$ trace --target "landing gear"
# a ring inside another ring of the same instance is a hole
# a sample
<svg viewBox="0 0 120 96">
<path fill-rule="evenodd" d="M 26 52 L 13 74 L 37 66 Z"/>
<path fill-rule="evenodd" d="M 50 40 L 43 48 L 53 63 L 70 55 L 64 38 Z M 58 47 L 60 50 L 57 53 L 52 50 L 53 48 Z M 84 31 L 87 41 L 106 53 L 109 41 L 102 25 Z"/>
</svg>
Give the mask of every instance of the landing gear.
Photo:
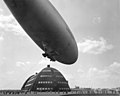
<svg viewBox="0 0 120 96">
<path fill-rule="evenodd" d="M 41 54 L 45 57 L 47 57 L 51 60 L 49 61 L 56 61 L 54 57 L 49 55 L 45 53 Z"/>
<path fill-rule="evenodd" d="M 56 61 L 55 56 L 59 54 L 58 53 L 54 51 L 53 51 L 51 47 L 49 47 L 48 43 L 46 41 L 42 41 L 43 49 L 45 53 L 41 54 L 45 57 L 47 57 L 51 60 L 49 61 Z"/>
<path fill-rule="evenodd" d="M 42 55 L 45 57 L 47 57 L 47 54 L 43 53 Z"/>
<path fill-rule="evenodd" d="M 50 61 L 56 61 L 54 57 L 47 57 L 50 58 Z"/>
</svg>

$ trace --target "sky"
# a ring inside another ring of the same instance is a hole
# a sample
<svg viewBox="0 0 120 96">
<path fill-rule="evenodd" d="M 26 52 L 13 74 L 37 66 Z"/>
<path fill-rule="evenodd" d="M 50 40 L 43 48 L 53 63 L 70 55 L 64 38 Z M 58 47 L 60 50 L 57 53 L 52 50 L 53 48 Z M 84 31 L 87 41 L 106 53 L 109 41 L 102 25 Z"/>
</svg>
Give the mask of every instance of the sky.
<svg viewBox="0 0 120 96">
<path fill-rule="evenodd" d="M 20 89 L 24 83 L 26 79 L 37 72 L 39 72 L 49 64 L 54 68 L 58 69 L 65 77 L 68 80 L 70 87 L 81 86 L 79 87 L 102 88 L 111 88 L 120 87 L 120 9 L 119 4 L 120 6 L 120 0 L 49 0 L 55 7 L 68 25 L 74 36 L 78 45 L 79 53 L 78 61 L 71 65 L 65 65 L 58 62 L 50 62 L 49 59 L 42 57 L 43 52 L 30 38 L 20 26 L 14 18 L 9 10 L 3 1 L 4 0 L 0 0 L 0 89 Z"/>
</svg>

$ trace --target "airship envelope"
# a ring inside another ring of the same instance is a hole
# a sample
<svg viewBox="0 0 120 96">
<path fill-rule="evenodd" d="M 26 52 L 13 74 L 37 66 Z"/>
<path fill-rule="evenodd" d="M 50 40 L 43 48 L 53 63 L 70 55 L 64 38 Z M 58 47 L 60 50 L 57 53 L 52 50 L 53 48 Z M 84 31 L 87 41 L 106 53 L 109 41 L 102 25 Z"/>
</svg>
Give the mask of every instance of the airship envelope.
<svg viewBox="0 0 120 96">
<path fill-rule="evenodd" d="M 45 57 L 47 57 L 52 61 L 58 61 L 65 64 L 71 64 L 75 63 L 78 57 L 78 50 L 76 42 L 69 28 L 61 16 L 52 4 L 51 4 L 49 0 L 4 0 L 6 4 L 18 22 L 22 27 L 25 31 L 31 38 L 45 53 L 41 54 Z"/>
</svg>

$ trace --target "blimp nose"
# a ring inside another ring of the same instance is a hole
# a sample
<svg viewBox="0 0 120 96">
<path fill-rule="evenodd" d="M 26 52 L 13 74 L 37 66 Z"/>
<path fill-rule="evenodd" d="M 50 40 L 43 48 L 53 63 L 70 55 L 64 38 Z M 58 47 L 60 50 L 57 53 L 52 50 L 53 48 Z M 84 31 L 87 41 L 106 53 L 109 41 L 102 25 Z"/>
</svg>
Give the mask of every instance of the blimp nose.
<svg viewBox="0 0 120 96">
<path fill-rule="evenodd" d="M 72 64 L 76 62 L 78 57 L 78 50 L 77 46 L 71 46 L 73 47 L 68 47 L 66 51 L 65 50 L 64 61 L 63 63 L 70 64 Z"/>
<path fill-rule="evenodd" d="M 65 50 L 61 52 L 61 56 L 57 57 L 57 61 L 62 62 L 60 63 L 68 64 L 68 65 L 72 64 L 76 62 L 78 58 L 78 49 L 76 44 L 73 46 L 68 46 Z"/>
</svg>

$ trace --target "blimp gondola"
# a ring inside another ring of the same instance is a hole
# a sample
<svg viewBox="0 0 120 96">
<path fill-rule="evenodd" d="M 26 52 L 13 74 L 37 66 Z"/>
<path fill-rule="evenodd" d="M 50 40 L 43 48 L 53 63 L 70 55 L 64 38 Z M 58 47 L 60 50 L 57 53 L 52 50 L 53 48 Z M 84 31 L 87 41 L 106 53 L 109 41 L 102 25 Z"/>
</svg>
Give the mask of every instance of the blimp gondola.
<svg viewBox="0 0 120 96">
<path fill-rule="evenodd" d="M 52 61 L 56 61 L 60 62 L 64 64 L 71 64 L 75 63 L 78 57 L 78 50 L 77 45 L 75 39 L 68 26 L 56 9 L 51 3 L 49 0 L 4 0 L 4 1 L 18 22 L 22 27 L 25 31 L 31 38 L 45 53 L 41 54 L 45 57 L 47 57 Z"/>
</svg>

